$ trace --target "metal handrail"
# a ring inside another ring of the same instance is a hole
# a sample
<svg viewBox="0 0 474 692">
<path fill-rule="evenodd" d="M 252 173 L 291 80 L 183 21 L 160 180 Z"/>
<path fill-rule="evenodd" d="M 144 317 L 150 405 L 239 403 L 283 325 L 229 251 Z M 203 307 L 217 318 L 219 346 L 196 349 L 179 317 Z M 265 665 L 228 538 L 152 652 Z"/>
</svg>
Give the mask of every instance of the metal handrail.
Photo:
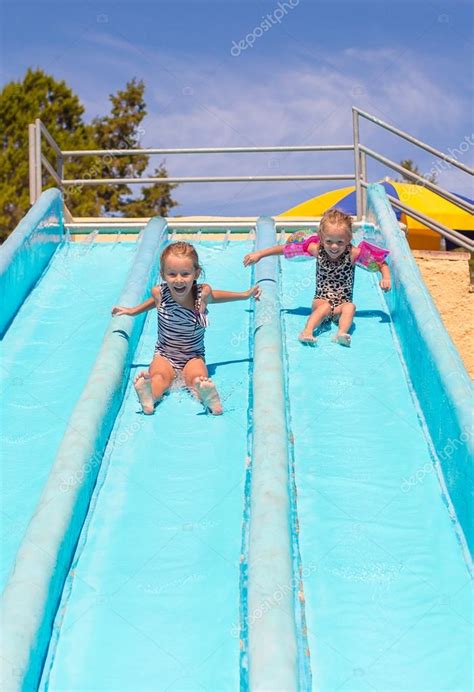
<svg viewBox="0 0 474 692">
<path fill-rule="evenodd" d="M 50 174 L 61 189 L 72 185 L 90 186 L 108 184 L 140 185 L 158 182 L 165 184 L 223 182 L 287 182 L 292 181 L 355 180 L 357 207 L 357 220 L 362 220 L 366 206 L 367 168 L 366 156 L 374 159 L 434 192 L 467 212 L 474 213 L 474 205 L 443 188 L 410 171 L 361 143 L 359 117 L 364 118 L 418 146 L 470 175 L 474 175 L 473 169 L 407 133 L 353 106 L 353 145 L 324 145 L 244 147 L 214 147 L 162 149 L 158 148 L 132 149 L 61 150 L 40 119 L 36 119 L 35 124 L 29 125 L 30 200 L 33 204 L 42 192 L 42 166 Z M 63 175 L 64 160 L 85 156 L 132 156 L 198 154 L 310 152 L 325 152 L 330 151 L 354 151 L 354 173 L 343 174 L 233 176 L 117 178 L 77 179 L 65 179 Z M 421 221 L 444 237 L 472 251 L 474 244 L 459 233 L 433 220 L 409 206 L 388 195 L 392 204 Z M 47 140 L 57 156 L 56 167 L 51 164 L 42 153 L 42 135 Z"/>
<path fill-rule="evenodd" d="M 254 147 L 221 147 L 158 149 L 154 148 L 140 149 L 79 150 L 75 151 L 69 150 L 65 150 L 61 152 L 63 156 L 72 157 L 94 155 L 111 155 L 115 156 L 128 155 L 146 155 L 203 154 L 236 153 L 303 152 L 326 151 L 351 151 L 355 147 L 352 145 L 307 145 L 303 146 L 276 146 Z"/>
<path fill-rule="evenodd" d="M 366 212 L 366 202 L 365 191 L 368 185 L 366 170 L 366 156 L 373 158 L 442 197 L 446 199 L 459 208 L 472 214 L 474 210 L 474 205 L 432 182 L 404 168 L 390 159 L 367 147 L 360 142 L 360 130 L 359 117 L 362 117 L 391 132 L 454 166 L 470 175 L 474 175 L 473 169 L 407 133 L 358 108 L 352 107 L 353 123 L 357 211 L 357 218 L 361 219 Z M 473 252 L 474 248 L 474 242 L 457 232 L 438 222 L 390 195 L 387 196 L 392 205 L 420 221 L 443 237 Z"/>
<path fill-rule="evenodd" d="M 95 180 L 87 179 L 62 179 L 62 184 L 66 186 L 71 185 L 128 184 L 144 184 L 156 182 L 169 183 L 194 183 L 217 182 L 255 182 L 270 181 L 274 182 L 289 181 L 340 180 L 354 180 L 354 174 L 327 174 L 325 175 L 296 175 L 264 176 L 228 176 L 206 177 L 171 177 L 123 178 L 104 178 Z"/>
<path fill-rule="evenodd" d="M 463 247 L 471 252 L 474 252 L 474 242 L 457 231 L 451 229 L 443 224 L 432 219 L 410 206 L 405 204 L 398 199 L 387 193 L 387 197 L 392 205 L 400 209 L 405 213 L 423 223 L 432 230 L 438 233 L 447 239 Z M 361 185 L 366 189 L 370 183 L 366 181 L 361 181 Z"/>
<path fill-rule="evenodd" d="M 352 107 L 353 111 L 366 119 L 392 132 L 397 135 L 442 159 L 445 161 L 471 175 L 474 175 L 474 169 L 473 169 L 466 165 L 461 163 L 454 158 L 449 156 L 425 143 L 400 129 L 378 118 L 356 107 Z"/>
<path fill-rule="evenodd" d="M 430 190 L 468 212 L 474 213 L 474 206 L 465 200 L 426 179 L 421 176 L 406 169 L 402 166 L 367 147 L 360 143 L 359 149 L 372 158 L 382 163 L 403 175 L 412 179 L 421 184 L 420 187 L 424 187 Z"/>
</svg>

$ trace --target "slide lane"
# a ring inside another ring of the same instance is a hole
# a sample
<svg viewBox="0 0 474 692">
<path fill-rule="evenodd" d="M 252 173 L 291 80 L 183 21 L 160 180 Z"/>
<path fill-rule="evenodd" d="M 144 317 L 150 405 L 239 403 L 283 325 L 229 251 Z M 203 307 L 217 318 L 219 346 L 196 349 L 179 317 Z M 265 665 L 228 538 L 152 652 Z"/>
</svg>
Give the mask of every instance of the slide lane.
<svg viewBox="0 0 474 692">
<path fill-rule="evenodd" d="M 357 308 L 352 346 L 349 350 L 330 342 L 336 326 L 320 334 L 317 348 L 301 346 L 296 338 L 306 319 L 314 288 L 314 263 L 282 264 L 282 303 L 288 368 L 290 425 L 293 436 L 298 499 L 299 539 L 304 575 L 305 608 L 314 690 L 472 690 L 472 616 L 470 580 L 454 522 L 448 511 L 422 422 L 399 351 L 386 306 L 375 276 L 357 269 L 355 297 Z"/>
<path fill-rule="evenodd" d="M 249 325 L 252 307 L 249 301 L 210 306 L 210 324 L 206 340 L 207 363 L 221 394 L 226 414 L 220 417 L 208 416 L 183 388 L 171 392 L 159 406 L 154 416 L 142 416 L 133 388 L 129 386 L 108 445 L 88 517 L 65 589 L 41 684 L 43 690 L 81 689 L 234 690 L 239 688 L 239 589 L 245 471 L 248 451 Z M 248 286 L 248 272 L 242 266 L 242 256 L 251 249 L 250 243 L 231 242 L 226 249 L 221 243 L 198 243 L 199 258 L 206 271 L 205 280 L 218 289 L 241 290 Z M 135 357 L 131 373 L 148 366 L 156 339 L 156 313 L 150 312 Z"/>
<path fill-rule="evenodd" d="M 2 501 L 2 550 L 0 581 L 3 589 L 31 515 L 36 506 L 73 408 L 89 374 L 110 318 L 110 307 L 116 301 L 135 252 L 136 244 L 83 244 L 65 243 L 57 249 L 45 273 L 23 304 L 1 342 L 0 386 L 1 390 Z"/>
</svg>

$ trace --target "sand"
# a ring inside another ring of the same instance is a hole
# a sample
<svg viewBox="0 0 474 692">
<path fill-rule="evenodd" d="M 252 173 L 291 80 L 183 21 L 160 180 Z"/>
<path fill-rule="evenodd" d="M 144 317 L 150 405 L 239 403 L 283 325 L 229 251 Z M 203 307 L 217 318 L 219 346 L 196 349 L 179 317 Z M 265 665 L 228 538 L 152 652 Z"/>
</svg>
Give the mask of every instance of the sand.
<svg viewBox="0 0 474 692">
<path fill-rule="evenodd" d="M 469 254 L 455 252 L 451 253 L 419 251 L 414 250 L 413 253 L 424 280 L 436 304 L 446 328 L 459 352 L 461 357 L 470 376 L 474 379 L 474 293 L 470 285 L 469 268 Z"/>
</svg>

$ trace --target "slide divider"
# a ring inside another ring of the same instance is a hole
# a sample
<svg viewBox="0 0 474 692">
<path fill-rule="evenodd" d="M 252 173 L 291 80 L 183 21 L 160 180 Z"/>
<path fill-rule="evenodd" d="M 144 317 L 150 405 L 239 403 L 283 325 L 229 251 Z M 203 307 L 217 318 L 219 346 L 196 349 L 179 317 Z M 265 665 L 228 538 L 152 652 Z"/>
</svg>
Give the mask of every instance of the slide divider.
<svg viewBox="0 0 474 692">
<path fill-rule="evenodd" d="M 144 324 L 146 312 L 134 318 L 126 315 L 112 318 L 88 380 L 72 414 L 41 497 L 24 536 L 2 598 L 2 639 L 3 647 L 2 690 L 9 692 L 37 689 L 46 657 L 54 621 L 64 585 L 88 509 L 106 445 L 126 390 L 130 365 Z M 145 300 L 156 278 L 159 254 L 167 239 L 166 221 L 157 217 L 149 222 L 143 232 L 135 259 L 117 304 L 132 306 Z"/>
<path fill-rule="evenodd" d="M 446 488 L 449 509 L 455 514 L 461 528 L 459 535 L 471 573 L 474 548 L 473 498 L 474 494 L 474 435 L 472 425 L 472 383 L 457 350 L 444 326 L 437 308 L 428 291 L 404 235 L 400 229 L 394 213 L 383 187 L 377 183 L 367 187 L 368 217 L 381 231 L 387 248 L 391 253 L 389 257 L 392 274 L 392 289 L 385 297 L 398 337 L 414 390 L 424 416 Z"/>
<path fill-rule="evenodd" d="M 64 236 L 62 195 L 58 189 L 53 188 L 44 192 L 9 236 L 0 248 L 0 336 L 3 337 L 16 314 L 33 287 L 36 284 Z"/>
<path fill-rule="evenodd" d="M 288 692 L 298 689 L 298 656 L 294 605 L 289 484 L 289 463 L 280 307 L 278 292 L 278 258 L 274 256 L 265 258 L 256 265 L 255 276 L 262 289 L 262 298 L 256 303 L 254 329 L 253 409 L 253 442 L 248 565 L 248 588 L 249 686 L 252 692 L 263 690 L 284 690 Z M 276 244 L 275 224 L 271 218 L 261 217 L 257 222 L 256 250 Z"/>
</svg>

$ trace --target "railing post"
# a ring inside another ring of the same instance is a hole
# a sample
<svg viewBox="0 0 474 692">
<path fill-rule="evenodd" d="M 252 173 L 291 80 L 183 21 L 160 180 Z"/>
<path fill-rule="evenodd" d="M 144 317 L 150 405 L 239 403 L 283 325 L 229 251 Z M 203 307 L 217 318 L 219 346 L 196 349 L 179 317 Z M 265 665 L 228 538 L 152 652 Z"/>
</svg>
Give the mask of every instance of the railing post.
<svg viewBox="0 0 474 692">
<path fill-rule="evenodd" d="M 361 151 L 360 161 L 361 165 L 361 178 L 364 183 L 367 183 L 367 162 L 366 153 L 363 151 Z M 361 186 L 362 192 L 361 198 L 362 204 L 361 212 L 363 217 L 364 221 L 367 215 L 367 191 L 364 185 Z"/>
<path fill-rule="evenodd" d="M 64 171 L 64 158 L 61 152 L 60 156 L 58 153 L 57 158 L 56 171 L 61 181 L 61 183 L 60 188 L 62 192 L 64 190 L 62 183 Z"/>
<path fill-rule="evenodd" d="M 361 220 L 362 216 L 362 201 L 361 174 L 361 166 L 359 144 L 359 113 L 352 107 L 353 131 L 354 157 L 356 199 L 357 221 Z"/>
<path fill-rule="evenodd" d="M 42 192 L 42 172 L 41 149 L 41 121 L 37 118 L 35 122 L 35 157 L 36 161 L 35 174 L 35 189 L 36 199 L 38 199 Z"/>
<path fill-rule="evenodd" d="M 30 205 L 34 204 L 37 198 L 36 193 L 36 169 L 37 165 L 36 152 L 36 128 L 35 124 L 29 124 L 28 128 L 29 148 L 29 191 Z"/>
</svg>

